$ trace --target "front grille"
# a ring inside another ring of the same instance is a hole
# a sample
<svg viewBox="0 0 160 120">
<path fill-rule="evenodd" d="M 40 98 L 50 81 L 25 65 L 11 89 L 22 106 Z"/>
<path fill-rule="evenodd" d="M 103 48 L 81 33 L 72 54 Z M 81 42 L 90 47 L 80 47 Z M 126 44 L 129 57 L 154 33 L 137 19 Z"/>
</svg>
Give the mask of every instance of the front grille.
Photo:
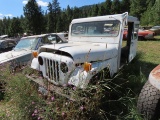
<svg viewBox="0 0 160 120">
<path fill-rule="evenodd" d="M 49 80 L 57 82 L 59 81 L 59 65 L 57 61 L 51 59 L 45 58 L 44 57 L 44 62 L 46 71 L 46 75 L 49 79 Z"/>
</svg>

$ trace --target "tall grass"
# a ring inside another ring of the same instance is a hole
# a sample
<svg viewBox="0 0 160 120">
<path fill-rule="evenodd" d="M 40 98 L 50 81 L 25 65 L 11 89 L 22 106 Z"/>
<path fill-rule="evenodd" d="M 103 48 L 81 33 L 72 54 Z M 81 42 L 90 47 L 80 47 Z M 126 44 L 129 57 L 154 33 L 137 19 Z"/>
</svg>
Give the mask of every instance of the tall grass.
<svg viewBox="0 0 160 120">
<path fill-rule="evenodd" d="M 97 119 L 101 120 L 112 119 L 141 119 L 139 115 L 136 110 L 135 103 L 136 99 L 134 98 L 136 94 L 132 89 L 136 86 L 133 84 L 139 82 L 139 77 L 133 76 L 129 76 L 126 80 L 123 75 L 125 68 L 122 72 L 121 70 L 118 75 L 111 79 L 104 78 L 95 80 L 98 81 L 95 85 L 90 85 L 84 90 L 70 87 L 73 91 L 74 94 L 77 99 L 76 101 L 70 100 L 66 98 L 56 94 L 52 92 L 47 98 L 42 97 L 38 92 L 36 85 L 32 83 L 29 79 L 27 79 L 23 73 L 11 74 L 6 70 L 3 75 L 5 82 L 5 97 L 6 107 L 0 110 L 0 118 L 5 120 L 6 119 L 11 119 L 15 120 L 19 119 L 28 120 L 32 120 L 41 119 L 45 120 L 56 119 L 73 119 L 80 120 Z M 130 81 L 132 79 L 132 86 L 130 82 Z M 144 77 L 142 75 L 140 79 Z M 10 76 L 7 75 L 10 74 Z"/>
</svg>

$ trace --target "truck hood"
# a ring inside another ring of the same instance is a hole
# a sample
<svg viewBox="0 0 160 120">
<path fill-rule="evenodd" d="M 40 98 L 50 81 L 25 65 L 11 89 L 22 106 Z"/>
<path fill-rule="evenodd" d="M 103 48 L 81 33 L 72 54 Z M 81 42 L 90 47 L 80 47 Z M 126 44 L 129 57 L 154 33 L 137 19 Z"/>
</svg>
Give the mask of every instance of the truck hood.
<svg viewBox="0 0 160 120">
<path fill-rule="evenodd" d="M 1 53 L 0 56 L 0 64 L 6 62 L 11 61 L 9 60 L 13 60 L 24 55 L 31 53 L 31 50 L 23 49 L 25 50 L 15 50 L 17 51 L 13 50 L 8 52 Z"/>
<path fill-rule="evenodd" d="M 91 62 L 104 60 L 112 58 L 117 56 L 118 50 L 117 52 L 116 44 L 97 43 L 70 43 L 66 44 L 62 44 L 48 45 L 43 46 L 42 48 L 54 49 L 55 50 L 55 54 L 63 54 L 67 55 L 73 59 L 75 63 L 82 63 L 87 61 Z M 59 52 L 56 52 L 57 51 Z"/>
</svg>

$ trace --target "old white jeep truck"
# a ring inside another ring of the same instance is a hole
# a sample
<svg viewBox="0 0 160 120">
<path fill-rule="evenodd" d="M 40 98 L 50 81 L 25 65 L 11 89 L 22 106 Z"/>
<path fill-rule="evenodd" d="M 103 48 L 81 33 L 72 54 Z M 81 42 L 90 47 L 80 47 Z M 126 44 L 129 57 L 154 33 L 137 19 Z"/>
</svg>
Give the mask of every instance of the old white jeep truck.
<svg viewBox="0 0 160 120">
<path fill-rule="evenodd" d="M 101 71 L 107 68 L 109 69 L 109 75 L 112 77 L 124 64 L 132 61 L 136 54 L 137 41 L 138 37 L 137 38 L 138 32 L 139 22 L 137 18 L 132 16 L 128 16 L 128 12 L 120 14 L 92 17 L 87 18 L 73 19 L 71 23 L 69 28 L 68 39 L 68 43 L 51 45 L 45 45 L 40 47 L 38 51 L 37 56 L 32 60 L 31 67 L 36 70 L 41 72 L 42 76 L 55 86 L 72 85 L 79 88 L 86 88 L 92 77 L 99 73 Z M 122 40 L 124 28 L 128 24 L 128 33 L 127 44 L 122 49 Z M 28 77 L 31 78 L 31 76 Z"/>
<path fill-rule="evenodd" d="M 138 101 L 137 103 L 137 107 L 140 113 L 143 114 L 146 120 L 156 120 L 160 119 L 160 113 L 159 115 L 160 109 L 160 65 L 159 65 L 156 67 L 150 72 L 148 80 L 144 85 L 139 95 Z"/>
</svg>

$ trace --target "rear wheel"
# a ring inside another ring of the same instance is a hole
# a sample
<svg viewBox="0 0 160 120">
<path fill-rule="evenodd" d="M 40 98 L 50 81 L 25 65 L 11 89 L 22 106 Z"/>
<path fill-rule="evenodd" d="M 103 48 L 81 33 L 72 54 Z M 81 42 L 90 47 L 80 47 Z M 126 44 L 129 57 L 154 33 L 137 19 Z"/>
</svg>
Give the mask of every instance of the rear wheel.
<svg viewBox="0 0 160 120">
<path fill-rule="evenodd" d="M 145 119 L 150 120 L 158 120 L 159 117 L 160 119 L 160 113 L 159 115 L 160 111 L 160 91 L 149 83 L 149 81 L 147 81 L 143 87 L 140 94 L 139 95 L 139 96 L 137 104 L 138 111 L 143 115 L 144 115 Z"/>
</svg>

